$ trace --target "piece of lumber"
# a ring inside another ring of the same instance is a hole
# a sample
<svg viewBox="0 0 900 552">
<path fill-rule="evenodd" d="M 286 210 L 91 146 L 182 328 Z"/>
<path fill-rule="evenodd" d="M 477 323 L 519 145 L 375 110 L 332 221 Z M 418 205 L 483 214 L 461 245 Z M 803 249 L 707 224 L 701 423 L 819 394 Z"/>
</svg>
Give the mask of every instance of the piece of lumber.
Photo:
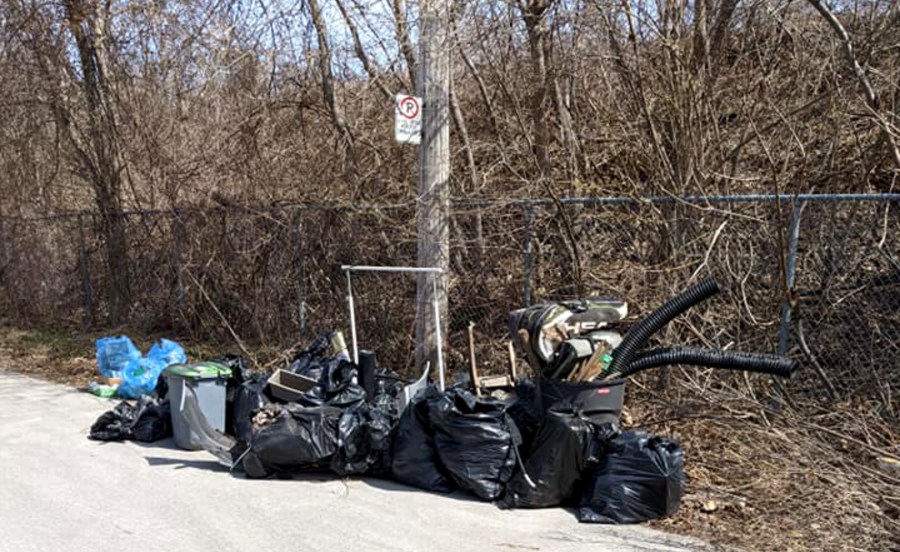
<svg viewBox="0 0 900 552">
<path fill-rule="evenodd" d="M 603 341 L 599 341 L 597 344 L 595 349 L 591 356 L 585 364 L 584 368 L 581 373 L 579 381 L 588 382 L 586 381 L 591 381 L 600 375 L 603 371 L 603 367 L 601 363 L 601 358 L 609 351 L 609 346 L 607 342 Z"/>
<path fill-rule="evenodd" d="M 517 381 L 516 366 L 516 356 L 513 341 L 509 339 L 508 344 L 509 372 L 510 377 L 513 382 Z"/>
<path fill-rule="evenodd" d="M 481 398 L 481 384 L 477 372 L 477 367 L 475 354 L 474 335 L 475 322 L 470 321 L 468 327 L 468 341 L 469 347 L 470 375 L 474 391 L 477 397 Z"/>
</svg>

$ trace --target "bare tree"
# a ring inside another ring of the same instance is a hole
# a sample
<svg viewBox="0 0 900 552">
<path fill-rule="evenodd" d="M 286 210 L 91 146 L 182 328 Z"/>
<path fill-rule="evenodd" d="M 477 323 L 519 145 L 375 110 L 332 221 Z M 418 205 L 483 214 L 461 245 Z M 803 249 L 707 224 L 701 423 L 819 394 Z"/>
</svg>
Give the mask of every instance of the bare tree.
<svg viewBox="0 0 900 552">
<path fill-rule="evenodd" d="M 883 139 L 893 160 L 895 169 L 900 171 L 900 151 L 896 143 L 895 137 L 883 113 L 880 100 L 865 71 L 857 59 L 851 39 L 844 27 L 829 8 L 820 0 L 809 0 L 810 4 L 820 13 L 834 32 L 840 42 L 848 64 L 863 91 L 864 98 L 873 118 L 881 131 Z"/>
<path fill-rule="evenodd" d="M 125 164 L 121 157 L 119 143 L 119 131 L 116 114 L 116 98 L 110 78 L 113 54 L 111 50 L 112 42 L 109 32 L 111 22 L 110 3 L 87 0 L 65 0 L 64 5 L 66 23 L 77 48 L 77 71 L 68 74 L 80 74 L 81 95 L 86 115 L 85 128 L 81 128 L 75 123 L 76 117 L 66 109 L 61 98 L 57 98 L 55 110 L 57 124 L 63 129 L 75 154 L 79 174 L 92 186 L 105 240 L 107 265 L 109 276 L 109 318 L 115 324 L 127 317 L 130 304 L 130 287 L 128 256 L 122 193 Z"/>
<path fill-rule="evenodd" d="M 350 182 L 355 182 L 358 171 L 354 139 L 345 117 L 343 107 L 335 92 L 335 80 L 332 70 L 332 53 L 329 41 L 327 25 L 323 17 L 317 0 L 307 0 L 310 10 L 310 14 L 316 31 L 318 46 L 318 60 L 323 98 L 329 110 L 332 122 L 339 134 L 343 145 L 347 153 L 347 172 Z"/>
</svg>

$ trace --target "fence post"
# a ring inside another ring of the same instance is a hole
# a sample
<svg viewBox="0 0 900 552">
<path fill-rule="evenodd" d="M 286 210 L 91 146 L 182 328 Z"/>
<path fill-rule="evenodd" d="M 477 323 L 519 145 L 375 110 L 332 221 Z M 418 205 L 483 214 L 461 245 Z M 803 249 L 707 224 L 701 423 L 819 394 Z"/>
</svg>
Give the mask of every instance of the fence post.
<svg viewBox="0 0 900 552">
<path fill-rule="evenodd" d="M 173 236 L 173 261 L 175 273 L 175 294 L 176 304 L 182 319 L 184 321 L 185 301 L 185 292 L 182 273 L 182 254 L 183 230 L 183 222 L 179 212 L 176 208 L 173 212 L 172 232 Z"/>
<path fill-rule="evenodd" d="M 802 210 L 805 205 L 804 202 L 794 204 L 791 222 L 785 272 L 787 292 L 782 308 L 778 339 L 777 354 L 783 357 L 787 352 L 792 312 L 792 301 L 795 282 L 797 255 Z M 777 378 L 773 377 L 774 386 L 779 396 L 783 395 L 783 389 Z"/>
<path fill-rule="evenodd" d="M 85 240 L 83 224 L 83 215 L 78 215 L 77 219 L 78 223 L 79 237 L 79 263 L 82 281 L 83 304 L 88 318 L 92 324 L 94 319 L 92 292 L 90 282 L 90 276 L 89 259 L 87 254 Z"/>
<path fill-rule="evenodd" d="M 295 280 L 298 302 L 298 319 L 300 332 L 305 331 L 306 325 L 306 313 L 307 307 L 305 291 L 305 278 L 303 266 L 303 224 L 301 208 L 297 208 L 294 214 L 293 224 L 295 237 Z"/>
<path fill-rule="evenodd" d="M 531 305 L 532 297 L 532 287 L 531 283 L 533 266 L 533 228 L 535 215 L 533 203 L 529 202 L 525 204 L 525 214 L 526 220 L 524 246 L 524 304 L 526 307 Z"/>
</svg>

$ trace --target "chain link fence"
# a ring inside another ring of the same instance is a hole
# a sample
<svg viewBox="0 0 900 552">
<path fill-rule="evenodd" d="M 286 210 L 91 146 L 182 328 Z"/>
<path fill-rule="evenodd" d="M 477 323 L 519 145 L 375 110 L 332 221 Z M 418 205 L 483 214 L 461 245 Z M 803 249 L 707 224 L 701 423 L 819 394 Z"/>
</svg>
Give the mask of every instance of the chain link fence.
<svg viewBox="0 0 900 552">
<path fill-rule="evenodd" d="M 448 366 L 451 372 L 467 365 L 467 325 L 475 324 L 477 356 L 485 372 L 505 370 L 507 312 L 522 305 L 587 295 L 609 295 L 628 300 L 632 316 L 639 318 L 700 277 L 716 276 L 724 293 L 671 324 L 657 337 L 662 344 L 695 345 L 787 354 L 801 360 L 803 368 L 790 384 L 791 392 L 835 397 L 872 396 L 893 405 L 900 383 L 897 357 L 900 352 L 900 194 L 868 195 L 751 196 L 664 198 L 568 198 L 557 201 L 454 201 L 450 221 L 449 311 L 445 323 Z M 416 265 L 415 213 L 411 206 L 332 208 L 302 206 L 264 210 L 226 209 L 128 212 L 126 218 L 131 305 L 129 325 L 139 332 L 176 334 L 198 340 L 227 340 L 235 336 L 260 347 L 280 347 L 305 342 L 324 329 L 348 327 L 345 278 L 341 264 Z M 0 218 L 0 305 L 4 318 L 23 324 L 104 326 L 107 285 L 105 251 L 96 214 L 78 213 L 45 218 Z M 371 274 L 354 279 L 360 346 L 375 349 L 384 363 L 403 371 L 411 365 L 414 343 L 415 279 L 403 274 Z"/>
</svg>

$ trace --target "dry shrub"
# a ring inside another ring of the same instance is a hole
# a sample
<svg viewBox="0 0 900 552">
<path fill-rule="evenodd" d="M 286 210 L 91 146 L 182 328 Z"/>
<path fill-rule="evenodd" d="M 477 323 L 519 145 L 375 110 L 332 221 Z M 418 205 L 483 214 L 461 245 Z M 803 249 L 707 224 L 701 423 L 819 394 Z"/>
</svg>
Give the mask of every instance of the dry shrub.
<svg viewBox="0 0 900 552">
<path fill-rule="evenodd" d="M 694 535 L 718 544 L 756 550 L 891 550 L 900 545 L 900 477 L 879 467 L 878 458 L 900 455 L 895 421 L 885 420 L 877 402 L 866 401 L 826 403 L 813 401 L 789 402 L 778 408 L 771 387 L 764 377 L 736 378 L 740 385 L 722 385 L 722 376 L 713 377 L 716 385 L 710 389 L 705 377 L 682 373 L 670 388 L 658 394 L 651 386 L 631 386 L 628 403 L 633 425 L 678 438 L 683 445 L 688 482 L 682 509 L 675 517 L 654 524 L 663 529 Z"/>
</svg>

